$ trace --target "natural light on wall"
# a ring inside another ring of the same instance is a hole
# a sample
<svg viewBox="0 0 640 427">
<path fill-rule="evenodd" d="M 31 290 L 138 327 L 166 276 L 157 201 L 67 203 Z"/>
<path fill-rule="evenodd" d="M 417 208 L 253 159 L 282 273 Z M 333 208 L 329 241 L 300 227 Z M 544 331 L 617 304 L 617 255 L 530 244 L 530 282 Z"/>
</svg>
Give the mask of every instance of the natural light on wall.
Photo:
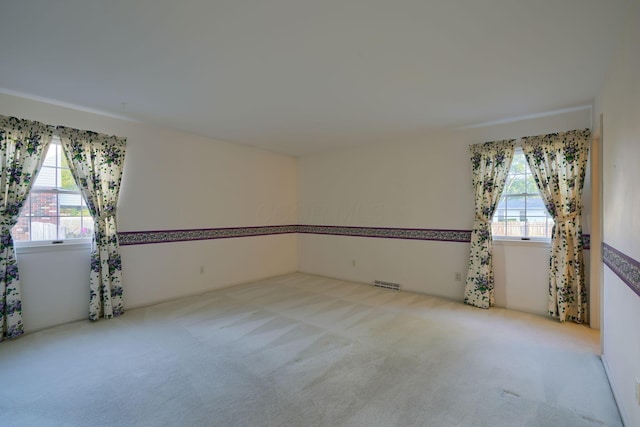
<svg viewBox="0 0 640 427">
<path fill-rule="evenodd" d="M 492 233 L 494 238 L 544 240 L 550 239 L 554 222 L 547 211 L 534 178 L 527 163 L 522 149 L 517 148 L 515 152 L 503 192 L 492 222 Z"/>
<path fill-rule="evenodd" d="M 84 200 L 71 173 L 58 138 L 54 137 L 48 149 L 45 159 L 19 217 L 18 222 L 12 229 L 13 240 L 17 242 L 33 242 L 60 241 L 74 239 L 90 239 L 93 234 L 94 223 Z"/>
</svg>

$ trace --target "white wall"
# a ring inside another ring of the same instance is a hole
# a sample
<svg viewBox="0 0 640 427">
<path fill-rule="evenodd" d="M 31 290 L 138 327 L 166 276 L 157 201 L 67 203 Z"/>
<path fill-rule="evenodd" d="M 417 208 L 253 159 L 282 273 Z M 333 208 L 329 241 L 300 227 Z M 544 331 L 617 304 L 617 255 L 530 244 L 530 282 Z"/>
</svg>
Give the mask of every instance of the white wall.
<svg viewBox="0 0 640 427">
<path fill-rule="evenodd" d="M 17 255 L 22 293 L 23 319 L 26 331 L 30 331 L 88 317 L 88 302 L 89 297 L 88 276 L 90 257 L 90 244 L 50 248 L 30 248 L 29 252 L 19 251 Z"/>
<path fill-rule="evenodd" d="M 297 161 L 293 158 L 256 149 L 212 140 L 190 134 L 172 131 L 13 96 L 0 94 L 0 114 L 41 121 L 53 125 L 62 125 L 128 137 L 128 146 L 118 210 L 119 231 L 163 230 L 296 224 L 297 215 Z M 293 234 L 216 240 L 128 246 L 122 248 L 126 307 L 131 308 L 247 281 L 294 271 L 297 267 L 297 238 Z M 18 253 L 21 281 L 24 292 L 23 304 L 26 331 L 33 330 L 65 322 L 86 318 L 88 309 L 88 250 L 59 250 L 55 246 L 50 252 Z"/>
<path fill-rule="evenodd" d="M 496 306 L 505 307 L 516 310 L 541 314 L 547 314 L 548 288 L 548 266 L 550 254 L 550 243 L 532 242 L 514 242 L 496 241 L 494 245 L 494 266 L 496 287 L 495 292 Z"/>
<path fill-rule="evenodd" d="M 623 40 L 612 64 L 605 84 L 597 100 L 595 116 L 603 115 L 603 198 L 604 242 L 637 261 L 640 261 L 640 138 L 640 50 L 637 45 L 640 38 L 640 2 L 634 2 L 625 29 Z M 640 299 L 609 267 L 604 267 L 603 316 L 603 339 L 604 349 L 603 358 L 616 399 L 626 426 L 640 426 L 640 406 L 635 399 L 635 379 L 640 377 L 640 335 L 637 330 L 640 320 Z"/>
<path fill-rule="evenodd" d="M 473 199 L 468 144 L 591 127 L 591 111 L 586 109 L 553 116 L 437 134 L 419 141 L 359 148 L 299 158 L 299 220 L 300 224 L 471 230 L 473 222 Z M 300 235 L 299 240 L 298 270 L 367 283 L 377 279 L 400 283 L 404 289 L 461 300 L 468 261 L 469 243 L 398 240 L 339 236 Z M 519 243 L 497 245 L 495 256 L 497 305 L 535 313 L 547 314 L 547 278 L 549 249 L 546 245 Z M 455 282 L 455 272 L 461 272 L 464 280 Z M 589 205 L 587 196 L 585 206 Z"/>
<path fill-rule="evenodd" d="M 468 260 L 468 245 L 462 243 L 388 239 L 300 234 L 299 239 L 299 271 L 353 281 L 370 283 L 374 280 L 381 280 L 401 284 L 403 290 L 415 291 L 462 301 L 464 288 L 463 282 L 456 282 L 453 277 L 456 270 L 464 275 L 467 271 L 462 269 Z"/>
</svg>

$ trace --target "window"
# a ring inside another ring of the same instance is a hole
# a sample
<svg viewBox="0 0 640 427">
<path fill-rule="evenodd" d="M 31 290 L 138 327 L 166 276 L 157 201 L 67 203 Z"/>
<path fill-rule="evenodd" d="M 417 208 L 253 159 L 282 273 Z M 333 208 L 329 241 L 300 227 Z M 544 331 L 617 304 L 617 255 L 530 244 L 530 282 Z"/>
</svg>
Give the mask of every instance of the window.
<svg viewBox="0 0 640 427">
<path fill-rule="evenodd" d="M 17 242 L 56 241 L 76 239 L 90 239 L 93 234 L 93 220 L 68 166 L 59 139 L 54 137 L 47 151 L 44 162 L 21 212 L 17 223 L 12 230 L 13 239 Z"/>
<path fill-rule="evenodd" d="M 502 195 L 492 221 L 492 232 L 494 237 L 501 238 L 510 238 L 540 240 L 550 239 L 552 228 L 554 223 L 547 211 L 534 178 L 527 163 L 523 150 L 518 147 L 515 152 Z"/>
</svg>

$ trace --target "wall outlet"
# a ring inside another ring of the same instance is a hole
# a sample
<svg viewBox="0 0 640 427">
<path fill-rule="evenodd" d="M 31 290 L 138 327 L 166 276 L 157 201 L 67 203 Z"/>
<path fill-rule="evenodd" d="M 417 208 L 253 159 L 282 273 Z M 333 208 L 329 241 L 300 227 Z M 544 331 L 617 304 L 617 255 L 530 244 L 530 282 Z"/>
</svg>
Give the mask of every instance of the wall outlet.
<svg viewBox="0 0 640 427">
<path fill-rule="evenodd" d="M 356 267 L 356 261 L 354 258 L 352 261 L 352 267 Z"/>
<path fill-rule="evenodd" d="M 636 400 L 638 405 L 640 406 L 640 378 L 636 377 L 635 379 L 635 383 L 636 387 L 635 386 L 636 394 Z"/>
<path fill-rule="evenodd" d="M 200 266 L 200 271 L 199 269 L 200 275 L 202 275 L 204 274 L 204 266 Z"/>
<path fill-rule="evenodd" d="M 455 272 L 455 281 L 456 281 L 460 282 L 462 279 L 461 273 L 459 272 Z"/>
</svg>

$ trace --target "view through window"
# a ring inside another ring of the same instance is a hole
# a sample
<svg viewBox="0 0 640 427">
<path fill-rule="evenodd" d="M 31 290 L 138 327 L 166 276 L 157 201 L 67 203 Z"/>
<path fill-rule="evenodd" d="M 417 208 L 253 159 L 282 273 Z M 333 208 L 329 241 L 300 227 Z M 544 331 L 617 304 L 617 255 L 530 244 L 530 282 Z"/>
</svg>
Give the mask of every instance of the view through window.
<svg viewBox="0 0 640 427">
<path fill-rule="evenodd" d="M 70 171 L 59 140 L 54 138 L 48 148 L 43 165 L 25 202 L 17 223 L 12 230 L 13 239 L 17 242 L 42 241 L 50 241 L 91 238 L 93 234 L 93 220 L 82 196 Z"/>
<path fill-rule="evenodd" d="M 503 192 L 492 222 L 492 231 L 493 237 L 504 238 L 550 239 L 554 222 L 547 211 L 534 178 L 528 165 L 523 150 L 518 148 L 515 152 Z"/>
</svg>

